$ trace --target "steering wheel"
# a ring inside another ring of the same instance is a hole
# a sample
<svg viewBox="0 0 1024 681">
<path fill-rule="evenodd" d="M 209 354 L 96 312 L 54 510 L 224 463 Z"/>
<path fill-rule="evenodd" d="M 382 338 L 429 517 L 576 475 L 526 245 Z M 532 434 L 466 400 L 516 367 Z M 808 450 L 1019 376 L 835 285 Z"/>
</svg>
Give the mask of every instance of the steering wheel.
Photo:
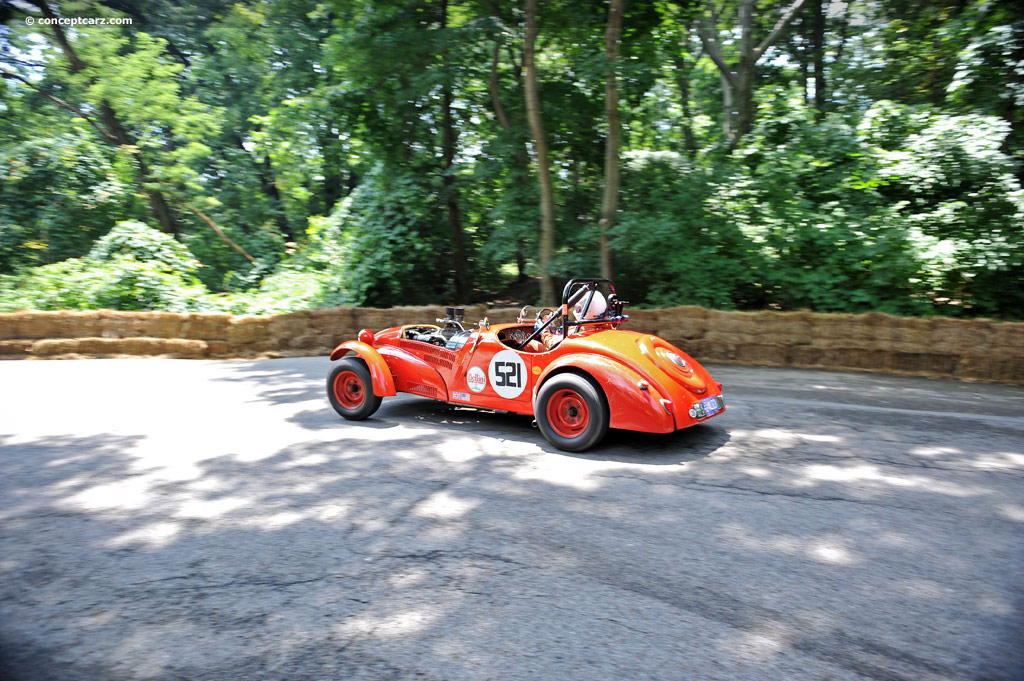
<svg viewBox="0 0 1024 681">
<path fill-rule="evenodd" d="M 543 308 L 538 311 L 535 319 L 534 330 L 538 329 L 544 322 L 546 316 L 554 312 L 551 308 Z"/>
</svg>

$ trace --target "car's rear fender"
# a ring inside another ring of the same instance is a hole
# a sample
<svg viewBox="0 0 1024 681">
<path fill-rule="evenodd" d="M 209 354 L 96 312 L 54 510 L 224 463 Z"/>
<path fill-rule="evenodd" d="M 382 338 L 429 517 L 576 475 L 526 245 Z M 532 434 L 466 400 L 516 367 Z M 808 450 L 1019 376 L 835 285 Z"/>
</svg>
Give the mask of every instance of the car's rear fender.
<svg viewBox="0 0 1024 681">
<path fill-rule="evenodd" d="M 394 382 L 387 364 L 379 352 L 371 346 L 365 343 L 353 340 L 344 342 L 338 345 L 330 355 L 332 362 L 350 353 L 354 353 L 366 363 L 371 373 L 372 389 L 374 395 L 380 397 L 396 395 Z"/>
<path fill-rule="evenodd" d="M 605 356 L 584 354 L 569 354 L 559 358 L 549 365 L 535 383 L 533 394 L 535 400 L 540 388 L 547 380 L 561 373 L 572 372 L 586 376 L 597 382 L 604 393 L 609 407 L 611 428 L 649 432 L 669 433 L 676 429 L 674 418 L 662 404 L 663 395 L 659 392 L 657 387 L 626 365 Z"/>
</svg>

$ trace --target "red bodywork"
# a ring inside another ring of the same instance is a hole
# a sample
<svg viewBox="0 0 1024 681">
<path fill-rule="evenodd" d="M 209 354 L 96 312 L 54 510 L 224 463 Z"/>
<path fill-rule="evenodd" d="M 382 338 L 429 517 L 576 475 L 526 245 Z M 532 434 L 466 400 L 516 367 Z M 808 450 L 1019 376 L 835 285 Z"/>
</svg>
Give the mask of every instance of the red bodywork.
<svg viewBox="0 0 1024 681">
<path fill-rule="evenodd" d="M 702 366 L 677 347 L 658 337 L 619 329 L 617 323 L 602 324 L 571 334 L 551 350 L 534 340 L 525 351 L 516 349 L 520 342 L 535 330 L 531 323 L 494 324 L 473 331 L 460 349 L 453 350 L 407 337 L 407 330 L 424 325 L 397 326 L 372 335 L 364 331 L 359 337 L 373 342 L 349 341 L 341 343 L 331 354 L 331 361 L 353 352 L 365 361 L 371 373 L 373 394 L 382 398 L 402 391 L 460 405 L 533 415 L 536 395 L 545 381 L 563 372 L 582 373 L 598 383 L 607 402 L 610 428 L 665 434 L 691 426 L 724 411 L 724 400 L 718 400 L 720 410 L 707 417 L 698 403 L 705 398 L 721 396 L 721 385 L 715 382 Z"/>
</svg>

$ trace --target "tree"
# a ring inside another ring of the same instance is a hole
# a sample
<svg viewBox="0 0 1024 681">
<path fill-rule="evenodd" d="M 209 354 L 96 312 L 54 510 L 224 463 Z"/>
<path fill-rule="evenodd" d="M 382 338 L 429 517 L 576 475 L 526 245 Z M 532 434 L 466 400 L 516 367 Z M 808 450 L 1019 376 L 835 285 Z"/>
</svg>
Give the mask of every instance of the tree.
<svg viewBox="0 0 1024 681">
<path fill-rule="evenodd" d="M 619 99 L 615 72 L 618 55 L 618 45 L 621 34 L 623 6 L 625 0 L 610 0 L 605 42 L 607 63 L 607 70 L 605 90 L 605 111 L 608 130 L 606 138 L 604 172 L 604 187 L 599 221 L 601 277 L 609 279 L 613 277 L 612 255 L 609 243 L 608 231 L 615 221 L 619 189 L 619 153 L 621 130 L 620 126 Z"/>
<path fill-rule="evenodd" d="M 453 264 L 456 300 L 460 302 L 468 301 L 471 293 L 467 272 L 465 238 L 458 198 L 458 190 L 455 184 L 454 170 L 457 139 L 452 113 L 453 97 L 453 70 L 451 66 L 450 50 L 445 46 L 441 51 L 441 59 L 445 74 L 442 86 L 442 148 L 444 168 L 443 173 L 443 197 L 447 212 L 453 247 L 454 260 Z M 440 29 L 442 33 L 448 28 L 448 10 L 449 0 L 441 0 L 440 17 Z"/>
<path fill-rule="evenodd" d="M 550 167 L 549 150 L 541 112 L 535 56 L 535 49 L 538 32 L 537 21 L 537 0 L 526 0 L 526 28 L 523 52 L 523 67 L 525 78 L 525 93 L 527 114 L 533 138 L 535 162 L 537 166 L 540 189 L 541 217 L 539 260 L 541 283 L 541 300 L 546 305 L 555 305 L 555 293 L 550 269 L 554 250 L 554 193 Z"/>
<path fill-rule="evenodd" d="M 824 118 L 826 106 L 826 83 L 824 65 L 825 39 L 825 15 L 823 7 L 823 0 L 810 0 L 812 12 L 812 35 L 811 46 L 813 59 L 815 91 L 814 106 L 816 113 L 816 120 L 820 121 Z"/>
<path fill-rule="evenodd" d="M 180 228 L 163 193 L 152 186 L 153 178 L 149 165 L 142 153 L 137 153 L 137 166 L 139 182 L 148 198 L 154 217 L 164 231 L 176 236 L 180 235 Z M 126 129 L 108 98 L 102 97 L 98 103 L 103 136 L 109 141 L 122 147 L 137 148 L 137 141 Z M 45 0 L 28 0 L 38 8 L 49 22 L 56 41 L 68 61 L 71 74 L 78 74 L 87 69 L 87 64 L 80 57 L 71 44 L 56 16 Z M 96 78 L 90 76 L 87 81 L 89 87 L 94 86 L 98 83 Z M 99 130 L 100 126 L 93 124 Z"/>
<path fill-rule="evenodd" d="M 706 13 L 698 24 L 698 32 L 705 50 L 720 72 L 723 91 L 723 128 L 731 147 L 751 130 L 754 118 L 754 84 L 757 74 L 757 64 L 768 49 L 778 41 L 808 0 L 797 0 L 785 11 L 765 38 L 755 46 L 754 41 L 754 10 L 755 0 L 739 0 L 738 15 L 740 42 L 739 54 L 733 66 L 727 63 L 717 25 L 720 18 L 719 13 L 709 1 Z"/>
</svg>

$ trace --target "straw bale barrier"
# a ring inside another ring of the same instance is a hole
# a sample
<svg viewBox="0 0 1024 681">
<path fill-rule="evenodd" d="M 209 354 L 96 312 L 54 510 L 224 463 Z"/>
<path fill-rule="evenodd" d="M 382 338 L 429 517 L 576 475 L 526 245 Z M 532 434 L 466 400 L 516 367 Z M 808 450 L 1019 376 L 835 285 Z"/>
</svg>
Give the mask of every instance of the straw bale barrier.
<svg viewBox="0 0 1024 681">
<path fill-rule="evenodd" d="M 627 328 L 664 337 L 700 361 L 786 367 L 850 370 L 1024 384 L 1024 323 L 934 318 L 906 318 L 880 314 L 821 314 L 806 312 L 730 312 L 685 306 L 650 310 L 633 309 Z M 441 306 L 380 309 L 343 307 L 265 316 L 239 316 L 205 313 L 90 311 L 28 312 L 0 314 L 0 358 L 163 356 L 186 358 L 248 358 L 328 354 L 340 341 L 354 338 L 363 327 L 376 331 L 401 323 L 433 323 L 445 313 Z M 488 308 L 480 305 L 466 307 L 466 318 L 471 324 L 487 316 L 492 323 L 514 321 L 518 308 Z"/>
</svg>

